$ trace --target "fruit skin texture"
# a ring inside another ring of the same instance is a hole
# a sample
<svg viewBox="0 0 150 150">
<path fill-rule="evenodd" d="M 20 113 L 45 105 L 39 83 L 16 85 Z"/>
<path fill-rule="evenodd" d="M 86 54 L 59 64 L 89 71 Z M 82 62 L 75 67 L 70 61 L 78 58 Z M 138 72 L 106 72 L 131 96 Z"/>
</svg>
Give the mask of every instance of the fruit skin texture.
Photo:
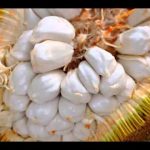
<svg viewBox="0 0 150 150">
<path fill-rule="evenodd" d="M 94 47 L 89 48 L 85 55 L 85 58 L 87 61 L 94 69 L 98 74 L 99 75 L 106 76 L 110 76 L 111 74 L 114 70 L 117 64 L 117 63 L 113 55 L 112 55 L 108 52 L 103 49 L 96 46 L 92 46 Z"/>
<path fill-rule="evenodd" d="M 133 91 L 134 91 L 136 87 L 136 83 L 135 82 L 130 76 L 126 75 L 127 80 L 125 84 L 125 87 L 116 97 L 119 102 L 122 103 L 128 100 L 132 97 Z"/>
<path fill-rule="evenodd" d="M 150 56 L 149 54 L 143 57 L 141 56 L 130 56 L 122 55 L 118 55 L 119 59 L 118 61 L 122 64 L 126 71 L 128 75 L 129 75 L 134 79 L 137 81 L 140 81 L 144 79 L 149 77 L 150 75 Z"/>
<path fill-rule="evenodd" d="M 25 117 L 17 121 L 13 124 L 13 127 L 14 131 L 20 132 L 19 133 L 20 135 L 24 137 L 27 137 L 29 133 L 27 126 L 27 120 Z"/>
<path fill-rule="evenodd" d="M 93 96 L 91 101 L 90 101 L 89 105 L 92 110 L 92 111 L 101 116 L 109 115 L 111 113 L 118 107 L 118 103 L 116 99 L 114 98 L 116 97 L 109 97 L 109 98 L 102 96 L 104 95 L 98 94 Z"/>
<path fill-rule="evenodd" d="M 69 100 L 73 103 L 77 104 L 81 104 L 84 103 L 82 104 L 88 103 L 91 99 L 91 94 L 88 92 L 79 79 L 77 75 L 77 71 L 76 69 L 74 70 L 69 71 L 64 79 L 61 84 L 61 93 L 63 97 Z"/>
<path fill-rule="evenodd" d="M 53 120 L 46 126 L 46 129 L 50 135 L 62 135 L 68 133 L 73 129 L 74 125 L 74 124 L 70 122 L 63 119 L 60 115 L 61 114 L 57 114 Z"/>
<path fill-rule="evenodd" d="M 5 91 L 3 96 L 3 100 L 6 106 L 9 107 L 10 110 L 15 111 L 22 112 L 26 110 L 28 106 L 29 102 L 30 101 L 28 96 L 17 95 L 6 90 Z"/>
<path fill-rule="evenodd" d="M 75 36 L 75 30 L 72 24 L 65 19 L 60 17 L 54 16 L 49 16 L 44 18 L 43 18 L 34 29 L 33 32 L 31 39 L 30 39 L 33 44 L 42 42 L 43 41 L 48 40 L 59 41 L 67 43 L 71 43 Z"/>
<path fill-rule="evenodd" d="M 85 87 L 89 92 L 93 94 L 97 94 L 100 90 L 100 77 L 98 75 L 93 69 L 86 61 L 83 61 L 79 64 L 77 72 L 79 77 L 79 78 Z"/>
<path fill-rule="evenodd" d="M 29 106 L 26 111 L 26 116 L 33 122 L 44 126 L 46 125 L 53 119 L 57 112 L 58 102 L 59 98 L 57 98 L 53 99 L 53 100 L 43 104 L 37 104 L 32 102 Z"/>
<path fill-rule="evenodd" d="M 65 75 L 65 73 L 63 71 L 59 70 L 55 70 L 47 73 L 42 74 L 38 74 L 32 81 L 28 89 L 28 94 L 31 100 L 36 103 L 41 104 L 46 103 L 44 102 L 50 101 L 57 97 L 60 92 L 61 81 L 64 79 Z"/>
<path fill-rule="evenodd" d="M 66 99 L 62 97 L 61 96 L 59 103 L 59 112 L 62 117 L 67 120 L 71 122 L 77 122 L 84 118 L 86 106 L 86 104 L 75 104 Z"/>
<path fill-rule="evenodd" d="M 33 48 L 33 46 L 31 42 L 30 41 L 31 35 L 32 37 L 32 32 L 34 31 L 30 30 L 27 30 L 29 31 L 24 31 L 15 44 L 13 48 L 10 53 L 13 57 L 20 61 L 29 61 L 30 59 L 30 53 Z"/>
<path fill-rule="evenodd" d="M 92 123 L 88 129 L 82 121 L 81 121 L 77 123 L 74 128 L 72 132 L 73 132 L 73 134 L 75 137 L 76 138 L 81 141 L 85 141 L 87 137 L 88 137 L 91 135 L 91 131 L 93 134 L 95 131 L 95 126 L 96 128 L 95 123 L 95 122 Z"/>
<path fill-rule="evenodd" d="M 53 136 L 49 135 L 44 126 L 39 125 L 34 123 L 30 121 L 28 121 L 27 124 L 29 132 L 29 134 L 32 138 L 37 140 L 40 141 L 60 141 L 60 137 L 58 136 Z"/>
<path fill-rule="evenodd" d="M 22 62 L 18 64 L 15 68 L 10 76 L 9 80 L 9 84 L 11 88 L 12 87 L 14 91 L 17 95 L 26 95 L 27 93 L 28 88 L 31 82 L 35 75 L 35 73 L 33 72 L 31 64 L 28 62 Z"/>
<path fill-rule="evenodd" d="M 138 26 L 140 27 L 136 27 L 126 31 L 120 34 L 118 38 L 115 43 L 115 44 L 120 47 L 116 48 L 116 49 L 120 54 L 135 55 L 143 55 L 147 53 L 150 49 L 150 27 L 148 26 Z"/>
<path fill-rule="evenodd" d="M 73 47 L 69 44 L 63 42 L 57 41 L 52 41 L 48 40 L 41 43 L 37 44 L 36 44 L 31 52 L 31 62 L 34 72 L 39 73 L 46 73 L 46 72 L 61 68 L 62 67 L 70 62 L 71 62 L 72 57 L 74 50 L 73 52 Z"/>
<path fill-rule="evenodd" d="M 117 63 L 117 65 L 115 69 L 110 76 L 106 77 L 104 77 L 106 76 L 102 77 L 100 86 L 100 90 L 102 94 L 106 97 L 109 97 L 119 94 L 122 89 L 124 89 L 124 87 L 126 83 L 126 74 L 123 67 L 120 63 Z"/>
</svg>

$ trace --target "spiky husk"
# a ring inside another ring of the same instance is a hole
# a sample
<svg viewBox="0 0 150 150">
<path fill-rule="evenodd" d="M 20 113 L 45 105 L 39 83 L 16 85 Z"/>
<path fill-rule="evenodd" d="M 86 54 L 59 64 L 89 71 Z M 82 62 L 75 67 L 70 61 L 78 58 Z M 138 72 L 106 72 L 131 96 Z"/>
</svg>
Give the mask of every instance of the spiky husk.
<svg viewBox="0 0 150 150">
<path fill-rule="evenodd" d="M 18 36 L 22 33 L 23 29 L 23 23 L 22 10 L 14 9 L 0 9 L 0 28 L 1 26 L 0 31 L 0 49 L 4 47 L 9 46 L 14 44 L 18 38 Z"/>
<path fill-rule="evenodd" d="M 114 112 L 104 119 L 104 121 L 98 124 L 97 132 L 96 133 L 94 137 L 92 137 L 88 138 L 88 141 L 121 141 L 140 140 L 144 140 L 146 137 L 147 133 L 150 133 L 150 127 L 145 130 L 145 126 L 146 128 L 150 122 L 150 78 L 146 79 L 142 82 L 137 84 L 137 87 L 134 92 L 132 98 L 123 104 Z M 143 128 L 145 132 L 145 134 L 143 134 L 143 133 Z"/>
</svg>

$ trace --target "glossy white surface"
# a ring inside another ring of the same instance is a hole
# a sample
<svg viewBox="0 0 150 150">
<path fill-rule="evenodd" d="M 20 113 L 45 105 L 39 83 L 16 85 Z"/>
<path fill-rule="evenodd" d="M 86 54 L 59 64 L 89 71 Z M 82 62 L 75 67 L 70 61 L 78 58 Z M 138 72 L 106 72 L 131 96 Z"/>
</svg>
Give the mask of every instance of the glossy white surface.
<svg viewBox="0 0 150 150">
<path fill-rule="evenodd" d="M 3 100 L 6 106 L 9 107 L 10 110 L 15 111 L 22 112 L 26 110 L 28 106 L 29 102 L 30 101 L 28 96 L 22 96 L 11 93 L 9 91 L 5 90 L 3 98 Z"/>
<path fill-rule="evenodd" d="M 27 62 L 24 62 L 20 63 L 17 65 L 16 66 L 9 78 L 9 86 L 13 88 L 15 93 L 18 95 L 26 95 L 27 93 L 28 88 L 31 82 L 35 75 L 35 73 L 33 72 L 31 64 Z"/>
<path fill-rule="evenodd" d="M 93 126 L 92 124 L 90 128 L 86 128 L 86 127 L 82 122 L 78 122 L 75 126 L 73 130 L 73 135 L 78 139 L 82 141 L 85 141 L 89 136 L 90 138 L 92 132 L 93 134 L 95 130 L 95 126 L 93 122 Z"/>
<path fill-rule="evenodd" d="M 104 95 L 98 94 L 96 96 L 95 94 L 92 98 L 91 103 L 90 101 L 89 105 L 92 110 L 92 111 L 101 116 L 109 115 L 111 113 L 118 107 L 118 103 L 116 99 L 114 98 L 116 97 L 109 97 L 109 98 L 102 96 Z"/>
<path fill-rule="evenodd" d="M 83 61 L 79 64 L 77 72 L 80 80 L 81 80 L 82 83 L 89 92 L 93 94 L 97 94 L 100 90 L 100 77 L 94 70 L 86 61 Z"/>
<path fill-rule="evenodd" d="M 148 55 L 144 57 L 140 56 L 142 57 L 138 56 L 131 56 L 119 55 L 118 58 L 119 56 L 119 60 L 118 60 L 123 66 L 128 75 L 129 75 L 134 79 L 137 81 L 144 80 L 142 79 L 146 78 L 150 76 L 150 56 Z"/>
<path fill-rule="evenodd" d="M 74 39 L 75 35 L 75 30 L 73 26 L 70 22 L 65 19 L 61 17 L 53 16 L 50 16 L 43 18 L 33 30 L 33 33 L 31 38 L 31 42 L 34 43 L 38 43 L 47 40 L 61 41 L 64 42 L 69 43 Z"/>
<path fill-rule="evenodd" d="M 76 69 L 74 70 L 69 71 L 64 79 L 61 84 L 61 93 L 63 97 L 67 99 L 76 104 L 85 103 L 89 102 L 91 99 L 91 94 L 89 94 L 89 93 L 83 85 L 79 79 L 77 75 L 77 71 Z"/>
<path fill-rule="evenodd" d="M 109 77 L 102 77 L 100 86 L 100 90 L 103 95 L 107 97 L 111 97 L 111 96 L 119 94 L 120 92 L 124 87 L 126 83 L 126 75 L 125 71 L 123 67 L 120 63 L 117 63 L 117 65 L 115 69 Z"/>
<path fill-rule="evenodd" d="M 26 115 L 32 122 L 42 125 L 46 125 L 53 119 L 57 112 L 58 106 L 58 102 L 59 98 L 55 98 L 55 99 L 49 102 L 42 104 L 37 104 L 32 102 L 29 106 L 26 111 Z"/>
<path fill-rule="evenodd" d="M 58 69 L 66 65 L 70 62 L 71 62 L 72 57 L 74 50 L 73 52 L 73 47 L 69 44 L 63 42 L 53 41 L 48 40 L 41 43 L 35 45 L 33 50 L 31 52 L 31 61 L 34 72 L 39 73 L 44 73 L 53 70 Z"/>
<path fill-rule="evenodd" d="M 74 124 L 65 120 L 58 114 L 57 114 L 51 122 L 50 120 L 50 122 L 46 127 L 46 129 L 50 135 L 62 135 L 68 133 L 72 130 L 74 125 L 72 125 Z"/>
<path fill-rule="evenodd" d="M 94 69 L 99 75 L 106 76 L 110 76 L 111 74 L 114 70 L 117 64 L 116 60 L 115 60 L 114 56 L 105 50 L 99 47 L 95 46 L 90 48 L 89 48 L 86 53 L 85 56 L 85 58 L 87 61 Z"/>
<path fill-rule="evenodd" d="M 21 119 L 16 121 L 13 125 L 13 130 L 21 135 L 21 136 L 26 137 L 30 134 L 29 133 L 27 125 L 27 120 L 25 117 Z"/>
<path fill-rule="evenodd" d="M 137 55 L 143 55 L 147 53 L 149 50 L 150 52 L 150 26 L 138 26 L 140 27 L 136 27 L 126 31 L 120 34 L 116 42 L 114 43 L 120 47 L 116 49 L 120 54 Z"/>
<path fill-rule="evenodd" d="M 29 61 L 30 59 L 30 53 L 33 48 L 33 46 L 30 41 L 31 36 L 32 34 L 32 30 L 27 30 L 29 31 L 24 31 L 15 44 L 10 53 L 12 53 L 10 54 L 18 60 L 21 61 Z"/>
<path fill-rule="evenodd" d="M 52 71 L 48 73 L 42 74 L 38 74 L 32 81 L 28 89 L 28 94 L 31 100 L 36 103 L 41 104 L 45 102 L 53 100 L 56 96 L 57 97 L 60 92 L 60 88 L 61 82 L 63 79 L 65 75 L 61 70 L 55 70 L 53 71 Z"/>
<path fill-rule="evenodd" d="M 36 124 L 30 121 L 27 122 L 27 123 L 29 134 L 32 138 L 37 140 L 41 141 L 41 138 L 43 140 L 47 140 L 51 138 L 51 137 L 46 130 L 44 126 Z"/>
<path fill-rule="evenodd" d="M 127 77 L 127 81 L 126 81 L 124 89 L 117 95 L 117 100 L 121 103 L 122 103 L 130 99 L 136 86 L 136 83 L 135 82 L 130 76 L 126 75 Z"/>
<path fill-rule="evenodd" d="M 86 106 L 86 104 L 75 104 L 66 99 L 62 97 L 61 96 L 59 103 L 59 112 L 62 117 L 67 120 L 71 122 L 77 122 L 84 118 Z"/>
</svg>

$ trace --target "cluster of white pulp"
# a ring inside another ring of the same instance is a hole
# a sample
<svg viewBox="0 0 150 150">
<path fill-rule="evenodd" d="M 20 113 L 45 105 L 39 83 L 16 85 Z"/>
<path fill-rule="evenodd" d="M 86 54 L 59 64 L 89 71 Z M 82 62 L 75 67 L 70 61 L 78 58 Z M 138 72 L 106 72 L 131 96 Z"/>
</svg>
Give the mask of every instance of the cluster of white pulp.
<svg viewBox="0 0 150 150">
<path fill-rule="evenodd" d="M 131 76 L 136 80 L 140 80 L 150 75 L 149 58 L 148 52 L 150 49 L 150 27 L 136 27 L 121 34 L 116 43 L 121 46 L 117 50 L 124 55 L 119 55 L 119 64 L 110 53 L 99 47 L 95 46 L 88 49 L 84 57 L 86 59 L 79 64 L 78 68 L 71 70 L 66 74 L 62 71 L 62 67 L 66 65 L 71 61 L 74 50 L 73 51 L 72 41 L 75 37 L 75 29 L 68 21 L 60 17 L 52 16 L 48 16 L 39 21 L 39 22 L 33 30 L 26 31 L 21 35 L 7 59 L 7 66 L 17 62 L 18 63 L 14 69 L 9 79 L 9 86 L 14 90 L 12 91 L 6 90 L 4 94 L 4 102 L 9 108 L 11 112 L 16 114 L 13 124 L 13 129 L 19 134 L 24 137 L 30 136 L 39 141 L 83 141 L 95 132 L 96 125 L 95 120 L 88 117 L 87 112 L 90 108 L 93 113 L 100 118 L 110 114 L 123 102 L 130 98 L 135 87 L 135 81 L 129 76 Z M 138 56 L 136 55 L 146 55 L 144 56 Z M 123 54 L 128 54 L 127 56 Z"/>
<path fill-rule="evenodd" d="M 123 66 L 128 75 L 129 75 L 137 81 L 140 81 L 144 79 L 144 78 L 148 78 L 150 75 L 150 26 L 137 26 L 139 27 L 135 27 L 127 31 L 120 34 L 117 41 L 116 40 L 116 45 L 120 46 L 118 47 L 121 47 L 116 50 L 121 54 L 119 56 L 118 54 L 119 61 Z"/>
<path fill-rule="evenodd" d="M 29 30 L 34 28 L 41 19 L 48 16 L 57 16 L 62 17 L 68 20 L 72 19 L 79 15 L 80 15 L 80 14 L 82 10 L 82 9 L 77 8 L 79 9 L 54 9 L 50 8 L 52 9 L 24 9 L 24 16 L 25 24 L 24 22 L 25 28 L 27 28 Z"/>
</svg>

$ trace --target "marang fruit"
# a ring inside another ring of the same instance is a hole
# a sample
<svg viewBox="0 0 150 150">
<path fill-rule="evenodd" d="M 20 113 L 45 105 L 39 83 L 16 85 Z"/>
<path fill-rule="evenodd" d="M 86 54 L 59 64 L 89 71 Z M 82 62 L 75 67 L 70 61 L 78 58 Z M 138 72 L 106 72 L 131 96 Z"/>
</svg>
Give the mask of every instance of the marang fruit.
<svg viewBox="0 0 150 150">
<path fill-rule="evenodd" d="M 86 130 L 84 130 L 83 126 L 84 127 L 86 128 L 84 129 L 88 129 L 90 127 L 88 126 L 84 126 L 84 123 L 81 127 L 80 129 L 80 127 L 76 129 L 73 133 L 75 134 L 77 138 L 81 140 L 85 140 L 87 138 L 87 134 L 89 136 L 91 132 L 90 132 Z M 34 137 L 32 133 L 31 136 L 32 136 L 38 140 L 43 140 L 41 141 L 45 140 L 49 140 L 54 136 L 50 137 L 46 135 L 48 134 L 46 133 L 44 128 L 40 126 L 39 126 L 38 127 L 37 130 L 35 130 L 34 134 L 38 134 L 35 132 L 39 130 L 38 129 L 40 127 L 41 129 L 41 133 L 42 131 L 41 135 L 35 136 Z M 66 134 L 70 133 L 72 129 L 68 128 L 70 129 L 64 129 L 66 130 L 59 131 L 60 127 L 58 122 L 58 124 L 57 129 L 54 128 L 50 129 L 50 134 L 62 134 L 60 135 L 65 134 Z M 78 79 L 79 77 L 79 81 L 82 85 L 82 80 L 81 82 L 79 76 Z M 79 135 L 82 134 L 82 132 L 80 134 L 80 130 L 81 131 L 83 131 L 83 134 L 84 135 Z M 56 121 L 54 122 L 57 126 L 57 118 Z M 78 96 L 80 96 L 80 92 L 79 90 L 79 95 L 77 92 Z M 108 69 L 107 66 L 106 69 Z M 68 81 L 71 82 L 73 81 Z M 59 118 L 58 121 L 59 123 Z M 60 120 L 62 120 L 61 118 Z M 31 129 L 30 131 L 32 131 Z M 57 132 L 58 129 L 58 133 Z M 93 132 L 93 130 L 91 131 Z M 93 135 L 93 133 L 91 134 Z"/>
</svg>

